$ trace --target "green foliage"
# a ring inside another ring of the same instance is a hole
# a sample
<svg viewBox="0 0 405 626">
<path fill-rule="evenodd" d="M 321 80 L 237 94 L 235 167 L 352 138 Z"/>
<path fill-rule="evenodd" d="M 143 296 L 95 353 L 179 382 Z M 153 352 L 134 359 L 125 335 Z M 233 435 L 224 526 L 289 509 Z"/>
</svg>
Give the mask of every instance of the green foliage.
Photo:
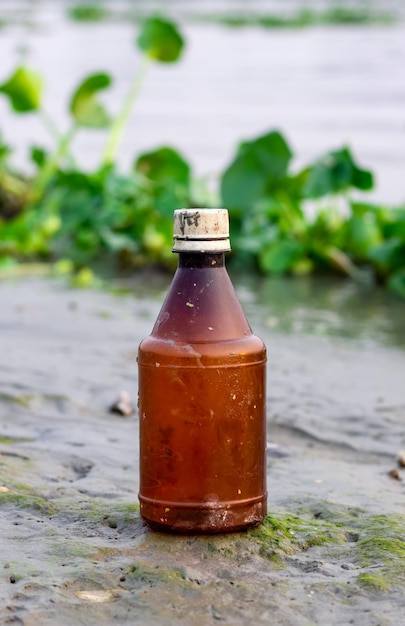
<svg viewBox="0 0 405 626">
<path fill-rule="evenodd" d="M 37 73 L 25 67 L 18 67 L 10 78 L 0 86 L 0 92 L 7 96 L 9 99 L 13 110 L 18 113 L 26 113 L 36 111 L 40 108 L 43 86 L 43 82 L 41 76 Z"/>
<path fill-rule="evenodd" d="M 190 166 L 182 156 L 176 151 L 169 147 L 164 147 L 154 151 L 140 155 L 136 161 L 134 169 L 146 178 L 149 185 L 152 203 L 159 212 L 170 220 L 172 220 L 174 208 L 181 206 L 187 206 L 190 198 L 190 187 L 191 179 Z"/>
<path fill-rule="evenodd" d="M 218 206 L 218 200 L 203 182 L 196 185 L 187 159 L 172 147 L 164 146 L 135 157 L 133 170 L 127 175 L 118 174 L 114 165 L 115 156 L 131 111 L 152 61 L 168 63 L 179 60 L 185 43 L 175 24 L 162 18 L 152 17 L 143 21 L 137 41 L 143 57 L 120 109 L 112 121 L 98 99 L 99 92 L 110 87 L 112 80 L 109 74 L 102 72 L 89 75 L 78 85 L 70 99 L 71 127 L 61 134 L 42 106 L 42 79 L 38 74 L 20 66 L 0 88 L 17 113 L 37 112 L 54 139 L 55 147 L 49 152 L 33 145 L 29 154 L 37 170 L 31 181 L 15 173 L 10 166 L 10 148 L 0 140 L 0 268 L 9 270 L 15 262 L 35 259 L 56 261 L 54 272 L 68 274 L 78 271 L 72 282 L 79 287 L 96 283 L 92 267 L 110 263 L 115 269 L 154 263 L 172 268 L 176 261 L 171 252 L 173 210 L 183 206 Z M 291 274 L 300 275 L 316 271 L 339 272 L 361 280 L 371 274 L 396 294 L 405 297 L 405 208 L 393 209 L 351 199 L 353 189 L 358 195 L 373 188 L 373 173 L 359 166 L 348 146 L 330 151 L 297 173 L 290 170 L 294 151 L 280 131 L 273 131 L 240 144 L 233 159 L 220 177 L 221 204 L 230 210 L 233 253 L 230 260 L 237 266 L 275 275 Z M 70 151 L 71 140 L 81 127 L 104 130 L 108 125 L 109 130 L 104 155 L 94 172 L 86 173 L 76 170 Z"/>
<path fill-rule="evenodd" d="M 303 196 L 307 198 L 319 198 L 331 194 L 339 193 L 351 188 L 355 188 L 364 191 L 372 190 L 373 184 L 373 176 L 371 172 L 360 168 L 356 165 L 348 147 L 341 150 L 330 152 L 308 169 L 307 177 L 303 189 Z"/>
<path fill-rule="evenodd" d="M 10 219 L 18 215 L 24 206 L 27 198 L 28 188 L 25 179 L 14 172 L 10 164 L 10 157 L 12 153 L 11 148 L 3 141 L 0 133 L 0 222 L 5 219 Z"/>
<path fill-rule="evenodd" d="M 99 91 L 107 89 L 111 83 L 111 77 L 105 73 L 97 73 L 86 77 L 73 94 L 70 105 L 70 110 L 77 124 L 90 128 L 105 128 L 109 125 L 110 121 L 109 117 L 103 106 L 96 100 L 96 95 Z"/>
<path fill-rule="evenodd" d="M 285 28 L 301 28 L 324 25 L 371 25 L 376 24 L 389 25 L 394 23 L 400 18 L 395 13 L 386 11 L 378 11 L 366 6 L 362 7 L 334 5 L 325 9 L 318 9 L 306 7 L 287 14 L 265 13 L 254 12 L 224 13 L 205 14 L 199 15 L 196 19 L 203 22 L 218 23 L 228 27 L 240 27 Z"/>
<path fill-rule="evenodd" d="M 292 153 L 283 136 L 278 132 L 272 132 L 249 142 L 240 143 L 236 157 L 223 174 L 221 180 L 221 193 L 224 204 L 229 210 L 239 212 L 246 206 L 251 206 L 256 202 L 280 188 L 285 180 Z"/>
<path fill-rule="evenodd" d="M 156 17 L 151 17 L 144 21 L 137 39 L 137 45 L 150 59 L 166 63 L 171 63 L 176 61 L 180 58 L 184 45 L 184 40 L 177 27 L 174 23 L 168 20 Z"/>
<path fill-rule="evenodd" d="M 405 268 L 401 268 L 401 269 L 392 273 L 389 277 L 387 283 L 390 290 L 395 293 L 404 298 L 405 298 Z M 403 253 L 403 259 L 405 254 L 405 247 L 404 243 L 402 247 Z"/>
<path fill-rule="evenodd" d="M 154 196 L 142 185 L 142 181 L 136 173 L 129 176 L 120 176 L 112 168 L 90 174 L 74 171 L 58 170 L 43 197 L 20 214 L 16 219 L 0 224 L 0 255 L 13 255 L 20 259 L 38 257 L 49 259 L 64 259 L 63 270 L 67 267 L 66 263 L 70 261 L 78 268 L 86 267 L 89 263 L 108 262 L 118 266 L 122 263 L 139 267 L 151 261 L 171 266 L 172 214 L 176 205 L 171 207 L 169 219 L 154 203 Z M 79 276 L 75 284 L 81 287 L 94 281 L 87 270 Z M 67 274 L 72 270 L 69 264 Z"/>
<path fill-rule="evenodd" d="M 259 262 L 261 270 L 265 273 L 272 274 L 284 274 L 290 270 L 292 270 L 294 266 L 301 258 L 304 251 L 303 246 L 300 242 L 290 239 L 283 239 L 273 242 L 264 248 L 259 255 Z"/>
<path fill-rule="evenodd" d="M 68 8 L 68 14 L 71 19 L 76 21 L 83 22 L 97 22 L 105 20 L 108 16 L 109 12 L 106 7 L 99 4 L 78 4 Z"/>
<path fill-rule="evenodd" d="M 335 5 L 325 10 L 321 17 L 322 22 L 326 24 L 340 24 L 344 25 L 353 24 L 357 25 L 362 24 L 390 23 L 394 20 L 394 16 L 392 14 L 385 12 L 375 12 L 367 7 L 357 7 L 343 6 Z"/>
<path fill-rule="evenodd" d="M 274 132 L 241 144 L 234 159 L 222 175 L 221 184 L 222 203 L 230 209 L 233 226 L 233 243 L 234 255 L 241 260 L 241 265 L 256 266 L 262 272 L 275 275 L 288 273 L 301 274 L 310 272 L 316 269 L 340 271 L 357 279 L 365 279 L 366 275 L 362 268 L 373 268 L 377 279 L 386 282 L 390 289 L 400 295 L 404 295 L 405 239 L 405 210 L 396 210 L 350 201 L 350 190 L 367 191 L 373 187 L 373 176 L 371 172 L 358 166 L 348 146 L 328 153 L 293 176 L 288 170 L 293 153 L 281 133 Z M 309 200 L 316 207 L 315 216 L 310 220 L 304 207 Z M 345 204 L 345 212 L 338 208 L 343 200 Z M 346 210 L 350 215 L 344 217 Z"/>
</svg>

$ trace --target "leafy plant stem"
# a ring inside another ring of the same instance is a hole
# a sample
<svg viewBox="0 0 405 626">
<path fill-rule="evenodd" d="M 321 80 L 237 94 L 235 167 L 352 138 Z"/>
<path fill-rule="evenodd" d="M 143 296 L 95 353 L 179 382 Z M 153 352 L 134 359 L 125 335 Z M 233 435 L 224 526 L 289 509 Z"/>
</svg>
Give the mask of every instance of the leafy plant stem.
<svg viewBox="0 0 405 626">
<path fill-rule="evenodd" d="M 102 164 L 103 166 L 107 166 L 114 162 L 125 127 L 129 119 L 131 112 L 145 80 L 149 68 L 152 62 L 145 54 L 132 81 L 130 88 L 119 113 L 114 119 L 108 136 Z"/>
<path fill-rule="evenodd" d="M 60 162 L 68 153 L 73 138 L 78 128 L 77 124 L 73 124 L 66 134 L 60 138 L 58 147 L 54 154 L 49 158 L 41 169 L 32 186 L 30 196 L 30 201 L 34 202 L 38 200 L 47 186 L 49 182 L 57 170 Z"/>
<path fill-rule="evenodd" d="M 26 192 L 26 182 L 17 177 L 4 172 L 0 172 L 0 187 L 9 192 L 18 196 L 24 197 Z"/>
<path fill-rule="evenodd" d="M 348 255 L 341 250 L 335 247 L 331 246 L 326 249 L 325 254 L 326 258 L 335 266 L 340 270 L 355 280 L 360 281 L 360 282 L 364 281 L 365 275 L 351 260 Z"/>
<path fill-rule="evenodd" d="M 61 134 L 52 118 L 47 111 L 42 108 L 38 111 L 41 120 L 44 126 L 48 132 L 55 142 L 59 142 L 61 138 Z"/>
<path fill-rule="evenodd" d="M 62 136 L 53 119 L 45 109 L 41 108 L 38 112 L 41 120 L 44 126 L 57 145 L 62 140 Z M 75 160 L 69 151 L 65 156 L 66 156 L 70 166 L 73 168 L 75 165 Z"/>
</svg>

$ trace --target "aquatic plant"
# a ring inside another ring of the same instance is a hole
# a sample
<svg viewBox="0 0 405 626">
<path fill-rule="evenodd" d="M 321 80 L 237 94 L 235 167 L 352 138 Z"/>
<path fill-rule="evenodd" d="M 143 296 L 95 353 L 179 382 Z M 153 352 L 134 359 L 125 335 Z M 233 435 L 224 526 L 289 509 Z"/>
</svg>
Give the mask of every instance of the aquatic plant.
<svg viewBox="0 0 405 626">
<path fill-rule="evenodd" d="M 351 6 L 335 4 L 325 8 L 305 7 L 286 12 L 275 13 L 271 12 L 235 10 L 225 11 L 221 9 L 211 13 L 207 12 L 201 13 L 195 10 L 191 12 L 183 11 L 181 15 L 182 19 L 200 23 L 219 24 L 223 26 L 234 28 L 248 27 L 277 28 L 302 28 L 314 26 L 333 25 L 359 25 L 364 26 L 377 24 L 382 25 L 389 25 L 397 21 L 398 17 L 394 11 L 379 10 L 369 6 Z M 114 7 L 111 3 L 107 6 L 90 3 L 77 3 L 67 7 L 67 14 L 70 19 L 77 22 L 96 23 L 109 20 L 120 21 L 139 20 L 142 9 L 140 5 L 135 7 L 127 6 Z"/>
<path fill-rule="evenodd" d="M 115 116 L 107 111 L 99 96 L 112 86 L 112 76 L 105 72 L 92 73 L 79 83 L 69 99 L 70 127 L 61 133 L 46 110 L 42 75 L 29 67 L 19 66 L 0 86 L 0 94 L 7 98 L 13 111 L 19 115 L 37 114 L 53 138 L 54 148 L 49 152 L 37 146 L 31 146 L 30 155 L 37 171 L 31 179 L 14 170 L 10 162 L 11 148 L 0 139 L 0 267 L 9 271 L 20 261 L 40 259 L 56 262 L 55 269 L 60 273 L 78 272 L 73 282 L 78 286 L 87 286 L 94 281 L 94 267 L 101 262 L 117 270 L 123 267 L 137 268 L 150 263 L 172 268 L 174 261 L 171 253 L 172 211 L 180 206 L 225 206 L 230 210 L 233 248 L 231 261 L 234 265 L 268 274 L 306 274 L 316 271 L 338 272 L 358 280 L 381 282 L 394 292 L 405 297 L 405 209 L 371 204 L 358 195 L 373 189 L 373 173 L 358 165 L 349 147 L 332 150 L 298 172 L 291 172 L 293 152 L 285 137 L 275 130 L 240 144 L 233 159 L 221 175 L 219 193 L 212 193 L 203 181 L 196 181 L 186 157 L 169 145 L 136 156 L 132 170 L 125 175 L 117 171 L 115 160 L 125 128 L 148 72 L 154 63 L 170 64 L 181 58 L 185 42 L 176 24 L 160 17 L 149 17 L 142 22 L 136 41 L 141 58 L 125 98 Z M 71 150 L 72 140 L 82 128 L 107 133 L 105 149 L 98 167 L 92 173 L 77 170 Z"/>
<path fill-rule="evenodd" d="M 223 13 L 219 12 L 194 16 L 194 20 L 201 22 L 215 23 L 234 28 L 258 27 L 267 29 L 306 28 L 315 26 L 336 25 L 359 25 L 364 26 L 377 24 L 384 25 L 391 25 L 398 19 L 395 13 L 388 11 L 379 11 L 373 10 L 369 7 L 355 7 L 336 5 L 323 9 L 305 7 L 289 13 L 270 13 L 237 11 Z"/>
</svg>

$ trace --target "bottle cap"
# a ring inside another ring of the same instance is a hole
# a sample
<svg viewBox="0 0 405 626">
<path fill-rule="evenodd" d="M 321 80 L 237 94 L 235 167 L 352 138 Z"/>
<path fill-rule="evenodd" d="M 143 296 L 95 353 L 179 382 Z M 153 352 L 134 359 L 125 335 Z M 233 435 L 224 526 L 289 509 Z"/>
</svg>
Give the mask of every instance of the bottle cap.
<svg viewBox="0 0 405 626">
<path fill-rule="evenodd" d="M 194 252 L 225 252 L 230 251 L 229 230 L 229 221 L 228 210 L 220 208 L 208 209 L 180 209 L 174 211 L 174 235 L 173 252 L 181 252 L 185 251 Z"/>
</svg>

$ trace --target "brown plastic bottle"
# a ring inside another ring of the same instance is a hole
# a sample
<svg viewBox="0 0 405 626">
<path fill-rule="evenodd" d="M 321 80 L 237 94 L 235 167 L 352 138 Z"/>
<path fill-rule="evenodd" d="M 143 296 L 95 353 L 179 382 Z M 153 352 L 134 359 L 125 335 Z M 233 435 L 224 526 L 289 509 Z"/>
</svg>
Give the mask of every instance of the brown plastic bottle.
<svg viewBox="0 0 405 626">
<path fill-rule="evenodd" d="M 179 265 L 151 335 L 142 341 L 139 348 L 140 488 L 139 496 L 141 515 L 150 524 L 162 530 L 193 533 L 217 533 L 238 530 L 256 525 L 265 517 L 267 504 L 265 450 L 266 441 L 265 384 L 266 351 L 262 340 L 252 333 L 224 265 L 224 251 L 229 250 L 229 234 L 228 213 L 225 209 L 184 209 L 175 212 L 174 244 L 173 251 L 179 252 Z"/>
</svg>

